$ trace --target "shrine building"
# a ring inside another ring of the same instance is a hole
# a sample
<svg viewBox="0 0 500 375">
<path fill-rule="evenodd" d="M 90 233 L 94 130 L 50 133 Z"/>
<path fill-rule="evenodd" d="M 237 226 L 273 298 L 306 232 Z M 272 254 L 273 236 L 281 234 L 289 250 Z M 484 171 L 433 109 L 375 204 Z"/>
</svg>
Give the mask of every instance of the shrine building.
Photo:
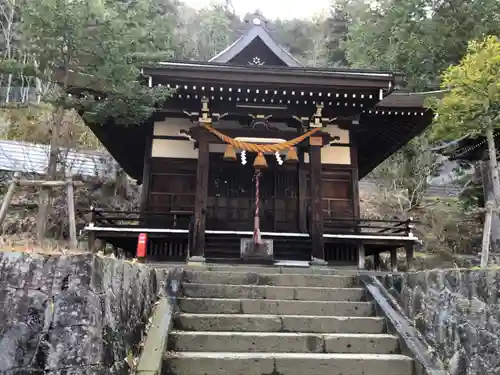
<svg viewBox="0 0 500 375">
<path fill-rule="evenodd" d="M 143 67 L 142 73 L 150 87 L 162 85 L 172 89 L 172 96 L 149 120 L 141 124 L 122 127 L 110 123 L 105 126 L 89 126 L 127 174 L 142 184 L 140 208 L 137 212 L 112 212 L 93 208 L 91 220 L 84 229 L 92 244 L 97 237 L 135 255 L 139 234 L 147 238 L 146 259 L 157 261 L 251 262 L 262 263 L 308 265 L 312 263 L 350 266 L 364 268 L 365 256 L 374 255 L 377 264 L 381 252 L 390 252 L 395 260 L 396 249 L 405 248 L 411 261 L 414 244 L 419 241 L 412 232 L 411 221 L 398 219 L 384 220 L 366 220 L 361 217 L 358 181 L 420 133 L 431 123 L 433 115 L 424 105 L 419 95 L 398 92 L 405 78 L 393 72 L 350 69 L 308 68 L 273 40 L 265 18 L 257 14 L 246 20 L 246 30 L 238 40 L 207 62 L 169 61 Z"/>
</svg>

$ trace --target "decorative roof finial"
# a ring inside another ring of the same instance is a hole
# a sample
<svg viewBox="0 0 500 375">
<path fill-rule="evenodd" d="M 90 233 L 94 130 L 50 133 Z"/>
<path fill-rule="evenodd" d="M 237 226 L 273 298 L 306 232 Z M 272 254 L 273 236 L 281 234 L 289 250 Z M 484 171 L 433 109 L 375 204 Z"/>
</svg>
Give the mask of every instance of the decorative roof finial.
<svg viewBox="0 0 500 375">
<path fill-rule="evenodd" d="M 267 19 L 263 16 L 261 11 L 260 10 L 256 10 L 253 14 L 249 13 L 245 16 L 244 20 L 245 24 L 249 25 L 250 27 L 255 26 L 260 26 L 266 28 L 268 23 Z"/>
</svg>

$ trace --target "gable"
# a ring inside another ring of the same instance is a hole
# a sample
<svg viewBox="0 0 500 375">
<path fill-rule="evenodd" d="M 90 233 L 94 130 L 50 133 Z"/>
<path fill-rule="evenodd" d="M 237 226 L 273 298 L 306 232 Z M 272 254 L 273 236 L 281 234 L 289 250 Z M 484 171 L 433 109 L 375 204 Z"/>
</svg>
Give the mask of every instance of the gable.
<svg viewBox="0 0 500 375">
<path fill-rule="evenodd" d="M 208 61 L 210 62 L 240 65 L 264 65 L 275 66 L 304 67 L 304 65 L 294 57 L 273 39 L 266 29 L 266 22 L 259 14 L 252 20 L 253 24 L 249 24 L 247 30 L 244 35 L 231 45 Z"/>
<path fill-rule="evenodd" d="M 235 55 L 232 59 L 228 61 L 228 64 L 245 65 L 260 65 L 283 66 L 289 66 L 269 48 L 260 37 L 257 37 L 251 41 L 245 48 Z"/>
</svg>

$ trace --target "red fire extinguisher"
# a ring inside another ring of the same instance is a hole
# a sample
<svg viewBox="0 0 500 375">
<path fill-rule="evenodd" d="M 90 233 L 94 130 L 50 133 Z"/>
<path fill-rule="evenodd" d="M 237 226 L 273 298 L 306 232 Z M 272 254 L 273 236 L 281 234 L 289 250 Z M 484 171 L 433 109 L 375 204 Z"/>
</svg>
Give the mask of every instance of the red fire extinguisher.
<svg viewBox="0 0 500 375">
<path fill-rule="evenodd" d="M 146 257 L 147 239 L 147 234 L 145 233 L 140 233 L 138 238 L 137 249 L 137 259 L 145 258 Z"/>
</svg>

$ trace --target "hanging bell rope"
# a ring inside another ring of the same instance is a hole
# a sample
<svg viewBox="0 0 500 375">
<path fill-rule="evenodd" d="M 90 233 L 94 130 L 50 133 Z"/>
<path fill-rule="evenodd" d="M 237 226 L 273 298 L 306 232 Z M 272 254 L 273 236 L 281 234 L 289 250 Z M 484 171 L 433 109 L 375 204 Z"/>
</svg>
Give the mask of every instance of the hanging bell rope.
<svg viewBox="0 0 500 375">
<path fill-rule="evenodd" d="M 203 127 L 223 141 L 223 142 L 236 148 L 242 149 L 249 152 L 262 153 L 268 152 L 273 153 L 294 147 L 294 146 L 303 141 L 317 132 L 321 130 L 321 128 L 316 128 L 312 129 L 305 133 L 300 136 L 288 141 L 280 143 L 274 144 L 259 144 L 240 141 L 230 137 L 222 133 L 214 128 L 208 124 L 202 124 Z"/>
<path fill-rule="evenodd" d="M 257 169 L 254 176 L 255 182 L 255 204 L 254 227 L 254 237 L 253 235 L 255 245 L 259 245 L 261 243 L 260 222 L 260 182 L 261 172 Z"/>
</svg>

